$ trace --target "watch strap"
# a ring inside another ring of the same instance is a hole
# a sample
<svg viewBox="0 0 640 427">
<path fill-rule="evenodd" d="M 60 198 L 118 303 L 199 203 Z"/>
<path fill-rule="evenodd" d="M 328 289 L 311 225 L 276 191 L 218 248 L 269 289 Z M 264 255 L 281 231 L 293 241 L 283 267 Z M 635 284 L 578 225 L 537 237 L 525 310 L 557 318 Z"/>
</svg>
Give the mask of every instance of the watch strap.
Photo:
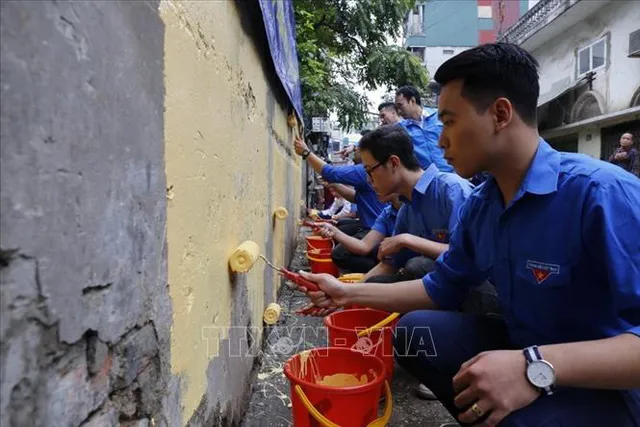
<svg viewBox="0 0 640 427">
<path fill-rule="evenodd" d="M 534 361 L 538 360 L 542 360 L 538 349 L 536 345 L 525 348 L 523 351 L 525 357 L 528 364 Z"/>
<path fill-rule="evenodd" d="M 305 159 L 306 161 L 307 157 L 312 153 L 308 150 L 304 150 L 306 151 L 303 151 L 302 155 L 302 159 Z"/>
<path fill-rule="evenodd" d="M 523 353 L 527 362 L 527 365 L 535 361 L 543 361 L 541 354 L 537 345 L 533 345 L 524 349 Z M 554 392 L 554 386 L 553 385 L 541 388 L 535 387 L 537 388 L 547 395 L 552 395 Z"/>
</svg>

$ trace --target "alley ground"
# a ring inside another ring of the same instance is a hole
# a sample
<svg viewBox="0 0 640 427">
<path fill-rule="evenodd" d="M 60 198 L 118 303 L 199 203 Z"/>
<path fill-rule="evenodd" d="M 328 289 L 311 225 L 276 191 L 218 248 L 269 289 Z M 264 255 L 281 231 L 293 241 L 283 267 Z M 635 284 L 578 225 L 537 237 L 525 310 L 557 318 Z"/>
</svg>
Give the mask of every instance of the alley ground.
<svg viewBox="0 0 640 427">
<path fill-rule="evenodd" d="M 265 330 L 266 338 L 263 357 L 254 385 L 249 408 L 242 425 L 244 427 L 258 427 L 269 426 L 284 427 L 293 425 L 290 403 L 289 383 L 282 371 L 282 366 L 291 356 L 309 348 L 326 346 L 326 331 L 322 326 L 322 319 L 297 315 L 293 313 L 309 301 L 304 295 L 285 286 L 281 290 L 278 301 L 283 310 L 278 324 Z M 455 421 L 439 402 L 419 400 L 412 392 L 418 383 L 396 364 L 392 386 L 394 408 L 390 426 L 411 426 L 438 427 L 445 423 Z M 308 264 L 304 253 L 305 245 L 304 235 L 301 234 L 291 266 L 291 270 L 308 270 Z M 319 333 L 307 333 L 316 329 Z"/>
</svg>

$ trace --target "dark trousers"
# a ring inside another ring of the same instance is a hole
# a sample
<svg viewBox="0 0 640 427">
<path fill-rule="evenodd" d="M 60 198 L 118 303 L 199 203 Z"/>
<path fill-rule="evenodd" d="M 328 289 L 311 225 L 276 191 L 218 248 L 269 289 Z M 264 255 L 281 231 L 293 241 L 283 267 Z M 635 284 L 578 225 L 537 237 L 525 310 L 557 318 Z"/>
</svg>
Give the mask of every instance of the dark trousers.
<svg viewBox="0 0 640 427">
<path fill-rule="evenodd" d="M 435 268 L 435 262 L 430 258 L 422 256 L 418 256 L 408 260 L 404 267 L 396 273 L 388 275 L 382 275 L 374 276 L 368 279 L 367 282 L 376 283 L 393 283 L 402 281 L 415 280 L 424 276 Z"/>
<path fill-rule="evenodd" d="M 343 218 L 338 220 L 336 227 L 341 231 L 346 234 L 350 236 L 354 236 L 358 233 L 365 230 L 368 231 L 369 229 L 363 226 L 359 219 L 351 218 Z"/>
<path fill-rule="evenodd" d="M 494 286 L 486 281 L 470 291 L 469 295 L 461 305 L 459 311 L 466 313 L 471 313 L 501 318 L 497 292 Z M 366 282 L 377 283 L 392 283 L 404 281 L 420 279 L 435 268 L 435 260 L 424 256 L 419 256 L 409 259 L 402 270 L 392 275 L 380 275 L 369 278 Z"/>
<path fill-rule="evenodd" d="M 460 368 L 461 364 L 483 351 L 514 348 L 509 339 L 505 323 L 500 319 L 465 313 L 430 310 L 409 312 L 401 318 L 397 328 L 394 346 L 398 363 L 433 392 L 454 417 L 460 413 L 453 403 L 455 395 L 451 381 Z M 542 396 L 526 407 L 512 413 L 500 423 L 499 427 L 598 427 L 602 426 L 631 427 L 640 427 L 640 390 L 632 397 L 629 392 L 564 388 L 549 396 Z"/>
<path fill-rule="evenodd" d="M 346 249 L 342 244 L 338 244 L 334 248 L 331 255 L 334 264 L 339 268 L 345 271 L 353 273 L 366 273 L 374 267 L 377 263 L 377 253 L 378 249 L 376 246 L 370 254 L 362 256 L 353 254 Z M 362 239 L 370 230 L 367 229 L 356 232 L 353 238 Z"/>
</svg>

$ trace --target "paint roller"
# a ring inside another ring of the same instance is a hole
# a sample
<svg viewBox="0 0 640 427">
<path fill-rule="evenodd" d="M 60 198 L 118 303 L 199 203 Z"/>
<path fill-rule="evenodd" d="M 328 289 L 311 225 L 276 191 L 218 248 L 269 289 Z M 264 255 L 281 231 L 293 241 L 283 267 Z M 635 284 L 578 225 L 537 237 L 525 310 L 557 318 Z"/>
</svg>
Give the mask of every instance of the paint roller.
<svg viewBox="0 0 640 427">
<path fill-rule="evenodd" d="M 276 303 L 272 303 L 267 306 L 264 312 L 263 317 L 264 322 L 268 325 L 272 325 L 276 324 L 279 319 L 281 312 L 281 306 Z"/>
<path fill-rule="evenodd" d="M 260 249 L 257 243 L 250 241 L 245 241 L 233 252 L 229 259 L 229 265 L 232 271 L 239 273 L 244 273 L 250 270 L 253 265 L 258 259 L 260 256 Z"/>
<path fill-rule="evenodd" d="M 280 274 L 297 285 L 309 291 L 316 291 L 319 289 L 315 283 L 305 279 L 299 274 L 288 270 L 284 268 L 280 268 L 275 266 L 271 263 L 261 254 L 258 244 L 252 241 L 245 241 L 233 252 L 229 259 L 229 265 L 232 271 L 238 273 L 244 273 L 249 271 L 258 258 L 262 258 L 268 266 L 276 270 Z"/>
<path fill-rule="evenodd" d="M 277 219 L 282 220 L 286 219 L 287 218 L 289 214 L 287 209 L 285 207 L 281 206 L 279 207 L 277 207 L 274 211 L 274 215 Z"/>
</svg>

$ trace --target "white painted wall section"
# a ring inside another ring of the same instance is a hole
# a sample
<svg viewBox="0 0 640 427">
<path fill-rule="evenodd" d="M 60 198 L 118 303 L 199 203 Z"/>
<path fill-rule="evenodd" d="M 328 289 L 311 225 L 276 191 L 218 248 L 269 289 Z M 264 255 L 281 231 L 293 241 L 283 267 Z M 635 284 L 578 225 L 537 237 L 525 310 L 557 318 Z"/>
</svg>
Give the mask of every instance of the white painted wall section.
<svg viewBox="0 0 640 427">
<path fill-rule="evenodd" d="M 640 60 L 628 57 L 628 43 L 630 33 L 640 28 L 640 2 L 631 0 L 613 2 L 600 9 L 583 21 L 563 32 L 563 36 L 552 43 L 547 43 L 531 52 L 540 63 L 540 90 L 541 96 L 554 90 L 568 80 L 572 82 L 577 79 L 576 64 L 576 51 L 603 37 L 608 37 L 607 52 L 608 50 L 607 66 L 596 73 L 593 89 L 601 94 L 605 101 L 605 114 L 628 108 L 634 91 L 640 86 Z"/>
</svg>

